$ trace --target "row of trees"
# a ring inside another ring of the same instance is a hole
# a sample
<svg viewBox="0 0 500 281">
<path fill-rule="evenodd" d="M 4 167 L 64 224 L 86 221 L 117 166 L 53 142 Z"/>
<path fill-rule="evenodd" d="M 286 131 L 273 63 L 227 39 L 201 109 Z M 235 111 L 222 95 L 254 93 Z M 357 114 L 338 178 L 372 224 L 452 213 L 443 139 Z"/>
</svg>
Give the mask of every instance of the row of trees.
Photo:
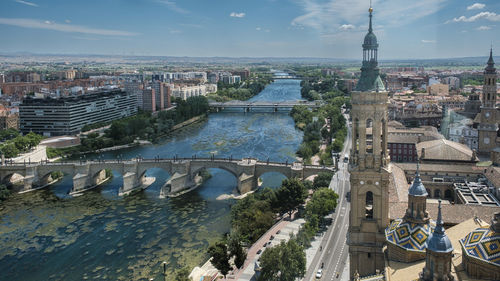
<svg viewBox="0 0 500 281">
<path fill-rule="evenodd" d="M 209 109 L 208 100 L 204 96 L 189 97 L 186 101 L 179 99 L 173 100 L 177 105 L 175 110 L 161 111 L 157 115 L 153 115 L 149 112 L 139 112 L 137 115 L 118 120 L 113 121 L 110 126 L 103 135 L 95 132 L 87 134 L 86 136 L 81 138 L 81 146 L 76 149 L 52 149 L 48 151 L 49 157 L 60 156 L 70 153 L 78 153 L 96 150 L 117 145 L 122 145 L 132 143 L 136 139 L 150 140 L 154 142 L 171 131 L 175 125 L 190 119 L 196 116 L 200 116 L 207 113 Z"/>
<path fill-rule="evenodd" d="M 261 92 L 271 81 L 270 77 L 262 77 L 254 80 L 240 83 L 232 84 L 224 84 L 220 80 L 218 86 L 218 90 L 216 94 L 211 97 L 217 101 L 240 100 L 247 100 L 255 96 Z"/>
<path fill-rule="evenodd" d="M 155 117 L 148 112 L 144 112 L 135 116 L 119 120 L 114 121 L 106 132 L 105 136 L 110 139 L 116 144 L 130 143 L 136 138 L 147 139 L 153 141 L 160 136 L 167 134 L 172 130 L 173 126 L 189 119 L 206 113 L 209 109 L 208 100 L 202 96 L 198 96 L 196 97 L 190 97 L 185 101 L 181 99 L 176 99 L 175 101 L 177 105 L 175 110 L 163 111 L 159 112 Z"/>
<path fill-rule="evenodd" d="M 231 234 L 209 247 L 209 253 L 212 258 L 212 264 L 225 276 L 232 268 L 230 261 L 233 258 L 233 263 L 238 269 L 242 266 L 246 257 L 242 244 L 250 245 L 257 241 L 277 220 L 280 215 L 292 213 L 305 203 L 309 190 L 316 190 L 311 200 L 307 205 L 305 209 L 306 224 L 310 230 L 301 235 L 293 238 L 287 243 L 282 243 L 278 246 L 265 250 L 261 257 L 261 274 L 258 280 L 294 280 L 293 276 L 302 277 L 305 272 L 305 256 L 304 249 L 307 239 L 311 240 L 310 231 L 317 232 L 324 216 L 333 210 L 336 205 L 337 196 L 332 190 L 328 189 L 332 174 L 328 173 L 322 173 L 315 178 L 314 182 L 307 181 L 303 182 L 295 178 L 283 180 L 281 187 L 275 190 L 267 188 L 239 200 L 231 209 Z"/>
<path fill-rule="evenodd" d="M 231 224 L 233 231 L 238 233 L 240 238 L 247 243 L 253 243 L 269 229 L 273 225 L 276 220 L 276 214 L 280 214 L 291 213 L 304 203 L 307 196 L 307 189 L 312 186 L 310 182 L 305 183 L 297 179 L 285 179 L 282 183 L 281 187 L 275 190 L 266 188 L 259 192 L 251 194 L 240 200 L 236 204 L 232 206 L 231 213 Z"/>
<path fill-rule="evenodd" d="M 20 135 L 18 131 L 12 131 L 12 129 L 2 131 L 2 135 L 4 142 L 0 146 L 0 150 L 3 155 L 8 158 L 16 157 L 21 153 L 28 152 L 39 144 L 43 138 L 41 135 L 36 134 L 32 132 L 29 133 L 25 136 Z"/>
<path fill-rule="evenodd" d="M 311 100 L 317 100 L 321 99 L 325 101 L 325 105 L 316 111 L 312 111 L 304 106 L 295 106 L 290 113 L 295 122 L 296 127 L 304 131 L 304 135 L 303 142 L 297 151 L 297 155 L 303 158 L 306 163 L 310 162 L 310 158 L 320 152 L 319 147 L 323 139 L 327 144 L 326 150 L 319 155 L 321 164 L 326 165 L 333 165 L 332 153 L 341 151 L 347 132 L 344 115 L 343 117 L 341 110 L 342 106 L 350 107 L 350 99 L 345 96 L 347 89 L 345 91 L 338 89 L 339 85 L 345 88 L 345 84 L 340 82 L 337 77 L 320 80 L 316 77 L 301 82 L 302 87 L 301 93 L 304 98 Z M 325 126 L 325 120 L 329 122 L 329 126 Z M 330 142 L 334 139 L 333 143 Z"/>
</svg>

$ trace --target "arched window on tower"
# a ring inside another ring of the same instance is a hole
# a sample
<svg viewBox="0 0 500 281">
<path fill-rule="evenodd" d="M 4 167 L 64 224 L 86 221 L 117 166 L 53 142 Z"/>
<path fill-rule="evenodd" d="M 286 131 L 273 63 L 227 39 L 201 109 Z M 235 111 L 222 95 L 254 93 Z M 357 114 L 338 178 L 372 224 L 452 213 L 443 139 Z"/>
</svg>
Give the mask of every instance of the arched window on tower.
<svg viewBox="0 0 500 281">
<path fill-rule="evenodd" d="M 366 122 L 366 152 L 369 153 L 373 153 L 373 128 L 373 120 L 371 119 L 367 119 Z"/>
<path fill-rule="evenodd" d="M 357 117 L 354 122 L 354 128 L 355 134 L 354 139 L 355 141 L 354 146 L 355 146 L 353 150 L 356 152 L 359 152 L 359 136 L 360 138 L 359 129 L 359 120 Z"/>
<path fill-rule="evenodd" d="M 488 93 L 487 96 L 487 100 L 490 100 L 490 93 Z"/>
<path fill-rule="evenodd" d="M 386 155 L 387 151 L 387 148 L 386 137 L 383 136 L 387 136 L 387 128 L 385 118 L 381 120 L 381 132 L 380 141 L 381 153 L 382 155 Z"/>
<path fill-rule="evenodd" d="M 452 191 L 449 189 L 448 188 L 445 192 L 445 198 L 447 199 L 451 199 L 452 197 Z"/>
<path fill-rule="evenodd" d="M 365 196 L 365 218 L 368 219 L 372 219 L 373 217 L 373 193 L 370 191 L 368 191 Z"/>
<path fill-rule="evenodd" d="M 441 193 L 439 189 L 436 189 L 434 192 L 434 198 L 440 198 L 441 197 Z"/>
</svg>

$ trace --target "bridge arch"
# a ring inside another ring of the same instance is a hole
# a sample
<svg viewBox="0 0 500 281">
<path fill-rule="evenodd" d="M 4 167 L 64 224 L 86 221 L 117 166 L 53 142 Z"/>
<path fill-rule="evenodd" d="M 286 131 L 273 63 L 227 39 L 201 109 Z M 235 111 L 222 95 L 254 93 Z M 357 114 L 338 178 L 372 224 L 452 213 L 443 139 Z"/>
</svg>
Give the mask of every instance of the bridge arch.
<svg viewBox="0 0 500 281">
<path fill-rule="evenodd" d="M 283 180 L 288 178 L 284 173 L 277 171 L 270 171 L 262 173 L 261 173 L 259 177 L 258 178 L 258 184 L 259 188 L 261 187 L 265 187 L 278 188 L 280 187 Z"/>
<path fill-rule="evenodd" d="M 226 165 L 229 163 L 227 163 L 207 162 L 209 163 L 208 165 L 204 165 L 192 167 L 191 171 L 190 173 L 192 178 L 190 179 L 194 179 L 195 176 L 200 174 L 203 170 L 212 169 L 219 169 L 224 170 L 230 173 L 235 176 L 236 179 L 238 179 L 240 175 L 231 165 Z M 232 164 L 235 165 L 237 164 Z"/>
<path fill-rule="evenodd" d="M 123 170 L 110 167 L 111 168 L 97 170 L 91 174 L 90 179 L 90 188 L 99 187 L 99 191 L 104 198 L 113 200 L 117 198 L 121 188 L 123 188 L 124 184 L 123 175 L 124 171 Z"/>
<path fill-rule="evenodd" d="M 19 183 L 23 181 L 25 177 L 26 176 L 21 173 L 17 172 L 12 172 L 5 175 L 1 178 L 1 184 L 5 184 L 5 185 L 9 186 L 13 184 Z"/>
<path fill-rule="evenodd" d="M 60 170 L 56 169 L 52 170 L 54 171 L 46 171 L 41 174 L 39 174 L 38 181 L 39 182 L 34 183 L 35 187 L 43 187 L 54 184 L 55 183 L 63 179 L 67 174 Z"/>
</svg>

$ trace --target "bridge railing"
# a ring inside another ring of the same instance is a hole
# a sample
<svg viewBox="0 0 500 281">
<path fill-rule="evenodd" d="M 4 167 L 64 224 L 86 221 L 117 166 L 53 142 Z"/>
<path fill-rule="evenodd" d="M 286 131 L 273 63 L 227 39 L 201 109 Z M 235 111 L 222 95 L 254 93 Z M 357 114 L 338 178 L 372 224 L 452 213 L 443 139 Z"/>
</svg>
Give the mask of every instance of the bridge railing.
<svg viewBox="0 0 500 281">
<path fill-rule="evenodd" d="M 92 163 L 104 163 L 114 164 L 128 162 L 170 162 L 193 161 L 220 162 L 232 162 L 236 163 L 245 160 L 254 161 L 260 165 L 283 166 L 288 166 L 299 165 L 304 168 L 325 169 L 330 168 L 324 165 L 305 165 L 299 162 L 292 162 L 284 161 L 286 162 L 266 161 L 260 161 L 256 158 L 247 158 L 241 159 L 229 157 L 199 157 L 194 155 L 191 157 L 179 157 L 175 156 L 171 158 L 163 158 L 159 157 L 151 158 L 144 158 L 140 157 L 129 159 L 92 159 L 70 160 L 69 161 L 65 160 L 57 162 L 51 162 L 47 160 L 37 161 L 39 162 L 29 161 L 20 163 L 18 162 L 7 161 L 1 164 L 0 166 L 18 167 L 35 166 L 42 165 L 57 166 L 69 164 L 76 165 L 82 165 Z"/>
</svg>

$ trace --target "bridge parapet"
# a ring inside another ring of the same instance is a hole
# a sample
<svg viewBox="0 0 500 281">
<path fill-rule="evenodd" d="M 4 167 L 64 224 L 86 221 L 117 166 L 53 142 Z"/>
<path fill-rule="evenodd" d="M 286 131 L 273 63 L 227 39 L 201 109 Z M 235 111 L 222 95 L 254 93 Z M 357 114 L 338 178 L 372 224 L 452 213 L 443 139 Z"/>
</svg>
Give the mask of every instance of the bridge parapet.
<svg viewBox="0 0 500 281">
<path fill-rule="evenodd" d="M 73 187 L 71 193 L 79 193 L 99 185 L 102 180 L 104 169 L 110 169 L 123 175 L 123 185 L 119 192 L 120 195 L 129 194 L 133 191 L 146 186 L 145 173 L 150 168 L 160 168 L 164 170 L 171 176 L 169 180 L 162 188 L 162 194 L 176 193 L 197 186 L 197 176 L 203 169 L 216 168 L 222 169 L 230 172 L 237 178 L 238 190 L 243 194 L 257 188 L 257 180 L 263 174 L 269 172 L 277 172 L 289 177 L 306 178 L 311 175 L 324 171 L 333 171 L 329 167 L 305 165 L 298 163 L 263 162 L 253 158 L 236 159 L 228 158 L 193 158 L 153 159 L 111 160 L 89 161 L 76 161 L 52 163 L 39 163 L 7 165 L 0 166 L 0 175 L 3 181 L 9 174 L 18 173 L 24 177 L 24 191 L 31 190 L 42 185 L 42 180 L 52 172 L 60 171 L 73 177 Z"/>
</svg>

